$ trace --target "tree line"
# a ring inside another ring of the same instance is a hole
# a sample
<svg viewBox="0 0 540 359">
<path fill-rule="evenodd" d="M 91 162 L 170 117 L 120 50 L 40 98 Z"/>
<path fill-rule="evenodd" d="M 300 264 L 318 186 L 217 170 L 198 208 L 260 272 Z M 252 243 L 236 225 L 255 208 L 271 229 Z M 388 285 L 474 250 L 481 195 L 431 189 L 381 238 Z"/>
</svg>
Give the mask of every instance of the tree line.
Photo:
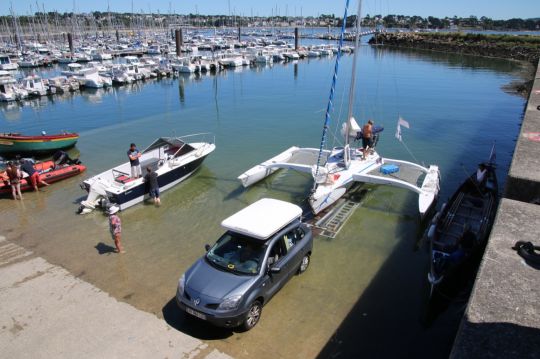
<svg viewBox="0 0 540 359">
<path fill-rule="evenodd" d="M 479 18 L 472 15 L 468 17 L 449 17 L 439 18 L 431 16 L 425 17 L 418 16 L 388 15 L 384 16 L 380 15 L 371 16 L 367 15 L 363 18 L 362 25 L 371 27 L 382 26 L 389 28 L 407 28 L 430 29 L 446 29 L 454 27 L 461 28 L 471 28 L 485 30 L 540 30 L 540 18 L 520 19 L 522 18 L 513 18 L 506 20 L 495 20 L 485 16 Z M 347 23 L 350 23 L 348 18 Z"/>
</svg>

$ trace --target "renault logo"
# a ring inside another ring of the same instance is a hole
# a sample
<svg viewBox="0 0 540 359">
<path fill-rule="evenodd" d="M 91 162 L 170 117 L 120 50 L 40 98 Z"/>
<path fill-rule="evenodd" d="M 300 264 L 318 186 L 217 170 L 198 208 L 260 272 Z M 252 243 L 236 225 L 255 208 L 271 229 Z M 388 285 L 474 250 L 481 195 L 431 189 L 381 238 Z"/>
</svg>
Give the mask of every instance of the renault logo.
<svg viewBox="0 0 540 359">
<path fill-rule="evenodd" d="M 196 298 L 198 299 L 194 299 L 193 302 L 195 306 L 198 306 L 199 305 L 201 300 L 199 299 L 201 298 Z"/>
</svg>

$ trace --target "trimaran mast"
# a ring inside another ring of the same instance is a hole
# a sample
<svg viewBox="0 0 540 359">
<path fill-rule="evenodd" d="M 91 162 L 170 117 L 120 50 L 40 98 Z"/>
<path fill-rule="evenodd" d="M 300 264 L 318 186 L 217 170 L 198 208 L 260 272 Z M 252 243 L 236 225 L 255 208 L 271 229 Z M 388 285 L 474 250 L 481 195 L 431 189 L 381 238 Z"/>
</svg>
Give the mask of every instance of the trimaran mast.
<svg viewBox="0 0 540 359">
<path fill-rule="evenodd" d="M 359 0 L 356 21 L 356 28 L 355 45 L 353 57 L 351 80 L 349 94 L 349 104 L 345 130 L 345 150 L 348 150 L 349 140 L 349 134 L 352 116 L 354 101 L 355 92 L 356 74 L 357 59 L 360 51 L 361 24 L 361 7 L 363 1 Z M 345 158 L 349 158 L 348 153 Z"/>
<path fill-rule="evenodd" d="M 339 41 L 338 48 L 332 81 L 329 98 L 325 115 L 325 120 L 323 128 L 323 132 L 321 137 L 321 141 L 316 165 L 314 177 L 316 179 L 319 173 L 320 163 L 323 151 L 330 122 L 330 114 L 332 110 L 333 104 L 333 100 L 337 78 L 340 60 L 342 55 L 342 50 L 344 34 L 346 26 L 347 14 L 348 12 L 349 0 L 346 0 L 345 8 Z M 314 180 L 313 190 L 314 192 L 318 183 Z"/>
<path fill-rule="evenodd" d="M 336 83 L 340 60 L 342 55 L 342 49 L 345 30 L 347 21 L 347 17 L 349 4 L 349 0 L 346 0 L 345 10 L 340 35 L 337 54 L 329 99 L 325 115 L 325 119 L 318 157 L 314 176 L 315 180 L 318 177 L 321 159 L 330 123 L 330 114 L 332 110 Z M 352 115 L 354 99 L 356 71 L 356 65 L 359 49 L 360 30 L 361 0 L 359 0 L 356 21 L 356 33 L 354 53 L 349 101 L 348 116 L 346 123 L 345 141 L 346 145 L 345 148 L 348 152 L 350 120 Z M 313 190 L 315 190 L 317 185 L 317 181 L 314 181 Z M 346 164 L 348 167 L 348 162 L 346 159 Z M 349 157 L 347 153 L 345 158 Z"/>
</svg>

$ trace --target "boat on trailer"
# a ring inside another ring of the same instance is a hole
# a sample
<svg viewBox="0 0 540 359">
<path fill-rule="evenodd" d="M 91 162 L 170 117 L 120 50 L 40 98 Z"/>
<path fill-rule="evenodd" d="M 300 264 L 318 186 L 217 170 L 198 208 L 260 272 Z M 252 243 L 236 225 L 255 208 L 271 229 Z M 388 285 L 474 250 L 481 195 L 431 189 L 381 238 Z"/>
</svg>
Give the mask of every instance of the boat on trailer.
<svg viewBox="0 0 540 359">
<path fill-rule="evenodd" d="M 192 175 L 201 165 L 206 157 L 215 150 L 215 137 L 207 132 L 179 137 L 162 137 L 157 139 L 149 146 L 141 152 L 140 163 L 143 174 L 146 173 L 146 168 L 150 167 L 158 175 L 158 184 L 161 192 L 170 189 Z M 124 210 L 147 199 L 149 195 L 149 189 L 143 178 L 132 178 L 130 174 L 131 167 L 129 161 L 105 171 L 84 181 L 81 187 L 89 193 L 87 199 L 82 201 L 78 212 L 82 214 L 88 213 L 97 208 L 108 209 L 112 206 L 117 206 L 120 210 Z"/>
<path fill-rule="evenodd" d="M 325 149 L 326 139 L 329 126 L 336 81 L 338 65 L 343 51 L 344 26 L 341 32 L 335 68 L 322 136 L 320 148 L 302 148 L 293 146 L 274 157 L 256 166 L 241 174 L 238 178 L 244 187 L 248 187 L 269 176 L 279 169 L 290 169 L 311 174 L 313 178 L 313 188 L 308 200 L 314 215 L 318 214 L 332 205 L 342 197 L 355 182 L 389 185 L 414 191 L 419 195 L 418 206 L 419 213 L 422 217 L 429 211 L 436 199 L 439 191 L 440 172 L 437 165 L 427 167 L 401 160 L 384 158 L 377 153 L 375 149 L 380 133 L 373 128 L 374 135 L 372 148 L 364 148 L 355 144 L 362 138 L 361 129 L 352 115 L 354 100 L 356 65 L 359 51 L 354 51 L 347 120 L 343 124 L 341 132 L 344 138 L 344 146 Z M 355 49 L 359 49 L 359 37 L 360 31 L 357 32 Z M 360 19 L 361 2 L 359 2 L 357 18 Z M 401 118 L 398 127 L 399 139 L 401 140 L 400 124 Z"/>
<path fill-rule="evenodd" d="M 498 200 L 498 184 L 496 174 L 496 168 L 493 149 L 489 161 L 482 164 L 486 171 L 484 180 L 478 184 L 477 171 L 464 181 L 452 196 L 447 203 L 443 204 L 440 211 L 435 214 L 426 234 L 430 244 L 430 271 L 427 276 L 432 290 L 442 282 L 453 277 L 459 280 L 457 273 L 463 268 L 471 268 L 471 266 L 466 266 L 467 262 L 471 263 L 482 253 L 487 241 L 495 217 Z"/>
</svg>

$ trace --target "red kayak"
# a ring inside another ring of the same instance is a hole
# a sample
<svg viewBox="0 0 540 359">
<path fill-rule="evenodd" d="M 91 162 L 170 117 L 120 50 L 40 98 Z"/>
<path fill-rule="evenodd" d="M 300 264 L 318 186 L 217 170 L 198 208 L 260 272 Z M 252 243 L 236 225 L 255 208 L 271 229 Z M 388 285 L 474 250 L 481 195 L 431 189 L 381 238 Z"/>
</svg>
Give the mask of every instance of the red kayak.
<svg viewBox="0 0 540 359">
<path fill-rule="evenodd" d="M 54 161 L 45 161 L 43 162 L 39 162 L 34 165 L 34 168 L 38 171 L 40 179 L 49 184 L 77 175 L 85 171 L 86 167 L 82 164 L 62 165 L 58 166 L 53 170 Z M 0 194 L 11 194 L 11 187 L 9 183 L 8 177 L 5 171 L 1 171 L 0 174 Z M 21 180 L 21 191 L 33 190 L 33 189 L 28 176 Z"/>
</svg>

